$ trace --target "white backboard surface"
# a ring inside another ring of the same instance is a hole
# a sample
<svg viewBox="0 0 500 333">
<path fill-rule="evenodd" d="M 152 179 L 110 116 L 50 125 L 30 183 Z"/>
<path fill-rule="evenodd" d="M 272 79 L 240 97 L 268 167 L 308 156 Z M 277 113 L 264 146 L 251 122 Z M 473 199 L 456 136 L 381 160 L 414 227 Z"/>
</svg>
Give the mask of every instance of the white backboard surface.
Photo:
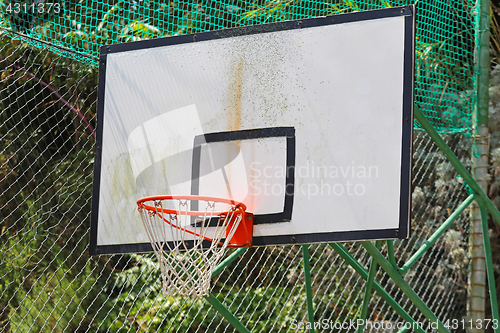
<svg viewBox="0 0 500 333">
<path fill-rule="evenodd" d="M 228 198 L 244 202 L 255 216 L 253 236 L 255 245 L 325 242 L 407 237 L 409 230 L 413 78 L 414 18 L 412 6 L 263 25 L 114 45 L 102 48 L 99 78 L 98 127 L 91 228 L 91 254 L 149 252 L 150 246 L 135 201 L 144 196 L 175 194 L 195 194 Z"/>
</svg>

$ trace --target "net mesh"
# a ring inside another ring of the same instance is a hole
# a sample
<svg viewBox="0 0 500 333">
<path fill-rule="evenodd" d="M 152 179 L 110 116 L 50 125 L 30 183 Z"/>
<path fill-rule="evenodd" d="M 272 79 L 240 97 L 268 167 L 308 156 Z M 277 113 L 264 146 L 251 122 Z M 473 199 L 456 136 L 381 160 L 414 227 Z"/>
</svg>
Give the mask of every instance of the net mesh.
<svg viewBox="0 0 500 333">
<path fill-rule="evenodd" d="M 471 110 L 475 102 L 473 57 L 476 38 L 477 9 L 472 1 L 463 0 L 385 1 L 330 0 L 322 1 L 307 0 L 201 1 L 150 1 L 144 0 L 122 1 L 53 1 L 28 0 L 21 2 L 2 0 L 0 6 L 2 17 L 0 27 L 14 39 L 21 39 L 35 46 L 42 47 L 74 59 L 97 66 L 100 45 L 110 44 L 257 24 L 405 5 L 415 3 L 417 9 L 415 98 L 421 109 L 439 132 L 460 132 L 469 130 L 471 123 Z"/>
<path fill-rule="evenodd" d="M 179 199 L 157 197 L 153 199 L 143 200 L 138 204 L 138 210 L 152 247 L 160 267 L 162 279 L 163 295 L 195 297 L 208 296 L 210 288 L 210 282 L 213 271 L 220 262 L 241 221 L 245 211 L 231 204 L 223 204 L 216 199 L 204 200 L 193 199 L 187 196 Z M 199 203 L 202 210 L 193 212 L 188 209 L 192 207 L 193 202 Z M 172 202 L 176 202 L 175 209 L 167 209 Z"/>
</svg>

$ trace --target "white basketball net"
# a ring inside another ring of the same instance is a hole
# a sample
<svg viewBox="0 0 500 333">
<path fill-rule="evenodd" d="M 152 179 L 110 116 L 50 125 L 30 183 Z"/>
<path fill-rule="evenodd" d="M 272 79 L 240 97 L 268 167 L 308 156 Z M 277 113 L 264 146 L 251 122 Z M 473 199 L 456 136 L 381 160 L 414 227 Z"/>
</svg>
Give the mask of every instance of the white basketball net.
<svg viewBox="0 0 500 333">
<path fill-rule="evenodd" d="M 213 271 L 220 261 L 232 237 L 242 218 L 242 211 L 231 205 L 226 205 L 228 209 L 220 210 L 220 203 L 206 201 L 206 207 L 201 207 L 204 201 L 199 201 L 200 209 L 197 216 L 189 215 L 188 210 L 190 200 L 170 199 L 168 203 L 177 202 L 177 209 L 175 214 L 165 213 L 163 209 L 166 205 L 166 200 L 156 200 L 143 203 L 155 209 L 148 209 L 140 205 L 138 210 L 152 246 L 160 265 L 162 279 L 163 295 L 197 297 L 208 295 L 210 287 L 210 282 Z M 226 235 L 226 229 L 231 220 L 231 228 Z M 219 211 L 215 211 L 216 204 Z M 221 216 L 221 211 L 225 212 Z"/>
</svg>

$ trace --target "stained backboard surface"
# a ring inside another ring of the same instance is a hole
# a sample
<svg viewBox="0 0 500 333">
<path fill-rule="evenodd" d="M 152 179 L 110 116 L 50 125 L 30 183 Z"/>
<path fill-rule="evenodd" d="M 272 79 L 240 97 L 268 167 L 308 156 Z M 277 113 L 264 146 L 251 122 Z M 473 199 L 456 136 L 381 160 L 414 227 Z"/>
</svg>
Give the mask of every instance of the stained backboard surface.
<svg viewBox="0 0 500 333">
<path fill-rule="evenodd" d="M 137 210 L 136 201 L 143 196 L 175 194 L 195 194 L 228 198 L 244 202 L 254 215 L 253 245 L 263 245 L 399 238 L 409 237 L 414 45 L 414 13 L 413 6 L 387 9 L 247 27 L 108 46 L 101 49 L 99 74 L 98 127 L 91 223 L 91 254 L 149 252 L 151 248 Z"/>
</svg>

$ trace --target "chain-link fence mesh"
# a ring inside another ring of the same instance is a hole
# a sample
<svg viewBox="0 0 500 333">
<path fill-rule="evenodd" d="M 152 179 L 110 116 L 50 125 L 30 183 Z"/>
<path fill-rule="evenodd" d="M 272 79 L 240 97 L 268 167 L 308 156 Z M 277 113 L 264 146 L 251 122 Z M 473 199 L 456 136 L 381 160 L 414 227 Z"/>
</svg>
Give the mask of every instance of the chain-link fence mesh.
<svg viewBox="0 0 500 333">
<path fill-rule="evenodd" d="M 121 255 L 89 257 L 88 250 L 93 159 L 97 73 L 93 67 L 47 51 L 34 50 L 30 46 L 3 36 L 0 42 L 0 219 L 0 332 L 233 332 L 234 328 L 204 299 L 164 298 L 161 294 L 161 279 L 156 259 L 151 255 Z M 212 292 L 251 332 L 287 332 L 302 331 L 307 318 L 306 296 L 301 246 L 274 246 L 265 248 L 250 248 L 212 280 Z M 411 239 L 395 242 L 396 256 L 400 265 L 413 254 L 469 194 L 444 156 L 423 132 L 416 130 L 414 146 L 412 233 Z M 462 319 L 465 314 L 468 262 L 467 244 L 468 220 L 467 210 L 436 244 L 404 277 L 441 320 Z M 316 332 L 337 332 L 333 323 L 358 319 L 366 282 L 327 244 L 309 246 L 315 320 L 323 325 Z M 379 270 L 375 279 L 416 320 L 424 322 L 424 317 L 391 280 Z M 373 321 L 401 322 L 401 318 L 375 292 L 371 299 L 368 318 Z M 445 140 L 467 166 L 470 155 L 470 140 L 463 134 L 448 134 Z M 367 270 L 370 257 L 359 244 L 344 244 Z M 375 328 L 368 327 L 367 331 L 378 332 Z"/>
<path fill-rule="evenodd" d="M 452 133 L 470 130 L 471 112 L 476 97 L 473 88 L 475 75 L 474 66 L 474 54 L 477 32 L 476 26 L 479 12 L 474 1 L 460 0 L 427 0 L 421 1 L 399 0 L 245 0 L 219 1 L 204 0 L 198 1 L 96 0 L 80 1 L 0 0 L 1 28 L 11 37 L 96 66 L 100 46 L 146 39 L 288 20 L 415 4 L 417 9 L 416 40 L 416 68 L 415 97 L 420 107 L 437 130 Z"/>
<path fill-rule="evenodd" d="M 235 331 L 207 301 L 161 297 L 161 281 L 157 262 L 153 255 L 121 255 L 88 257 L 88 249 L 93 160 L 97 72 L 95 66 L 100 45 L 263 23 L 403 5 L 415 3 L 417 7 L 416 102 L 436 128 L 447 135 L 446 140 L 465 165 L 469 164 L 471 145 L 466 135 L 453 133 L 469 131 L 471 123 L 471 111 L 476 99 L 474 92 L 474 54 L 478 8 L 470 1 L 303 1 L 143 1 L 55 1 L 51 3 L 39 0 L 23 2 L 0 0 L 1 17 L 0 68 L 0 326 L 1 332 L 230 332 Z M 307 310 L 301 246 L 275 246 L 249 249 L 212 280 L 212 292 L 252 332 L 306 331 Z M 400 265 L 411 256 L 469 194 L 456 173 L 427 135 L 417 130 L 414 144 L 412 234 L 411 239 L 395 242 L 396 257 Z M 405 276 L 406 280 L 442 321 L 465 317 L 468 264 L 467 240 L 469 227 L 467 210 Z M 321 324 L 317 332 L 341 331 L 333 324 L 356 320 L 360 314 L 365 282 L 328 244 L 309 246 L 315 321 Z M 426 321 L 413 304 L 380 269 L 375 279 L 416 321 Z M 402 318 L 375 292 L 370 301 L 368 318 L 374 322 L 401 322 Z M 344 244 L 353 256 L 367 269 L 370 257 L 359 244 Z M 375 325 L 366 331 L 378 332 Z"/>
</svg>

